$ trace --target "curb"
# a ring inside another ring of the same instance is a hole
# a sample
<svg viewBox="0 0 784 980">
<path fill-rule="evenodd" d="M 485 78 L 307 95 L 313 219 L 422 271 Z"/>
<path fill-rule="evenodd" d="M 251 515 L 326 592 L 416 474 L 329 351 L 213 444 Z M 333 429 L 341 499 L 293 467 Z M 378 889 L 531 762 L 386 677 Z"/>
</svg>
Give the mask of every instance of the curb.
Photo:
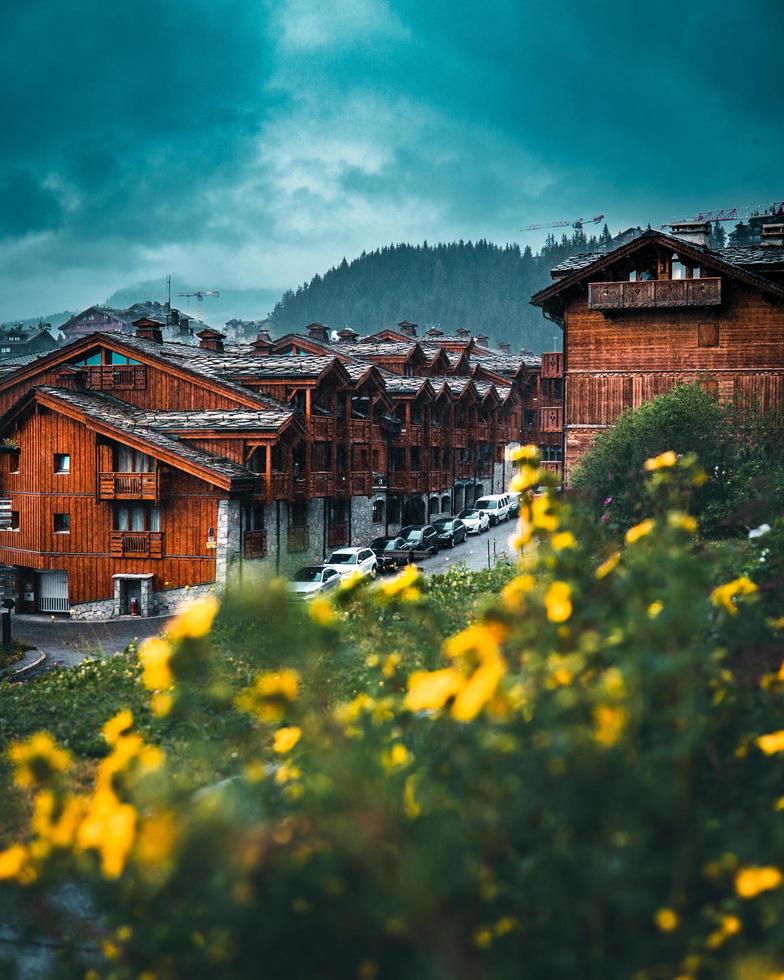
<svg viewBox="0 0 784 980">
<path fill-rule="evenodd" d="M 39 651 L 38 657 L 32 662 L 14 670 L 10 670 L 5 676 L 9 680 L 15 679 L 23 675 L 34 668 L 39 666 L 46 660 L 47 654 L 43 651 Z"/>
</svg>

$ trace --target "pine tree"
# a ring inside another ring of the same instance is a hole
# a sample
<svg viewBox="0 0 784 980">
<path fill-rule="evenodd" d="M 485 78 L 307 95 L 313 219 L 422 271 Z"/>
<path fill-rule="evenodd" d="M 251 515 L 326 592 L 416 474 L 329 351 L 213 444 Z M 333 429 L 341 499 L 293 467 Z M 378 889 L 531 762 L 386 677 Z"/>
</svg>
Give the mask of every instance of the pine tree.
<svg viewBox="0 0 784 980">
<path fill-rule="evenodd" d="M 726 247 L 726 235 L 723 226 L 719 221 L 715 221 L 711 233 L 709 244 L 712 249 L 721 249 Z"/>
</svg>

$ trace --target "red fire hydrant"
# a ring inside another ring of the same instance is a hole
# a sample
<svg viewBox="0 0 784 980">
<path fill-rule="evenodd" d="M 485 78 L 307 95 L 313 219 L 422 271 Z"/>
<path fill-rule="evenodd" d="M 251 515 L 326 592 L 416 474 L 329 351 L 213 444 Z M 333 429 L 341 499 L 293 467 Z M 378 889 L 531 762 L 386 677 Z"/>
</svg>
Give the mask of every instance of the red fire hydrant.
<svg viewBox="0 0 784 980">
<path fill-rule="evenodd" d="M 140 613 L 139 602 L 138 598 L 135 597 L 130 600 L 130 614 L 133 616 L 138 616 Z"/>
</svg>

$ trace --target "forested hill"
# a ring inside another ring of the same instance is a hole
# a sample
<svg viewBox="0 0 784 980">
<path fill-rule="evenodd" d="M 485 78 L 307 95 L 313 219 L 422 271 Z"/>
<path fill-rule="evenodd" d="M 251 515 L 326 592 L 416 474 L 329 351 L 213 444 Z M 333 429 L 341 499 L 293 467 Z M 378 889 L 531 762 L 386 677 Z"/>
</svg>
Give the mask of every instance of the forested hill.
<svg viewBox="0 0 784 980">
<path fill-rule="evenodd" d="M 557 241 L 552 235 L 538 255 L 516 245 L 499 246 L 485 240 L 431 245 L 392 244 L 339 265 L 293 291 L 286 292 L 271 314 L 276 333 L 298 329 L 315 320 L 337 330 L 347 325 L 361 333 L 392 326 L 407 318 L 423 326 L 436 324 L 447 332 L 464 325 L 475 334 L 486 333 L 496 342 L 508 340 L 515 350 L 525 346 L 535 351 L 552 350 L 555 335 L 560 348 L 560 331 L 529 303 L 531 295 L 550 282 L 550 269 L 564 258 L 576 252 L 586 251 L 611 238 L 606 228 L 599 240 L 578 231 Z"/>
</svg>

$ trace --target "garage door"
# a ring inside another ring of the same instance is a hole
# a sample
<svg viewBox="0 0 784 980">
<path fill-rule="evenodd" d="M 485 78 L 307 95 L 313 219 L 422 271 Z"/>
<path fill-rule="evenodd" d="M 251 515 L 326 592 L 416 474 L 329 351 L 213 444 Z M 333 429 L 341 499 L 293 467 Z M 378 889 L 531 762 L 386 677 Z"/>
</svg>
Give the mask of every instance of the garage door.
<svg viewBox="0 0 784 980">
<path fill-rule="evenodd" d="M 38 573 L 37 604 L 37 610 L 41 612 L 66 613 L 70 610 L 68 595 L 67 573 L 58 571 L 47 571 Z"/>
</svg>

